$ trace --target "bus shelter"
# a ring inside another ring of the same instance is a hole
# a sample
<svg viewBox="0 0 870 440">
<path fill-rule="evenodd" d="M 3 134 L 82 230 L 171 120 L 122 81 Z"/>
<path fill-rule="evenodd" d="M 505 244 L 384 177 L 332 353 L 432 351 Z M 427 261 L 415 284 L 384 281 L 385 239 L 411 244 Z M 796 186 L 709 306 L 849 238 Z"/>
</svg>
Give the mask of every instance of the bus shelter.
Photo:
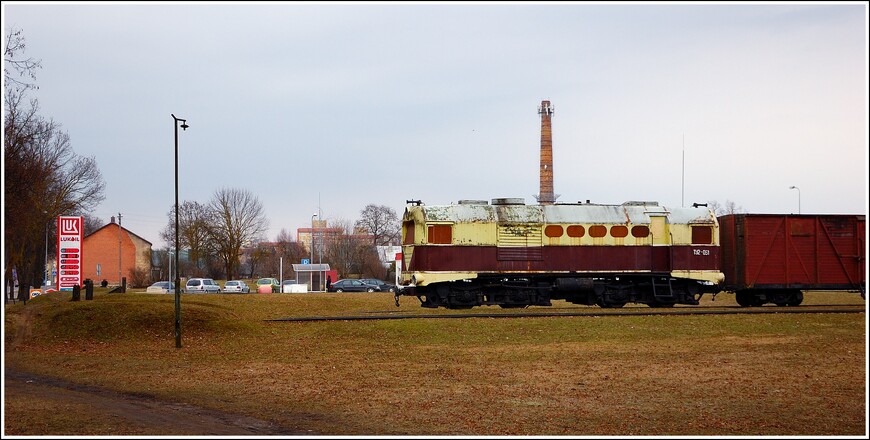
<svg viewBox="0 0 870 440">
<path fill-rule="evenodd" d="M 291 264 L 296 274 L 296 284 L 306 284 L 309 291 L 326 291 L 326 280 L 328 275 L 331 270 L 329 264 Z"/>
</svg>

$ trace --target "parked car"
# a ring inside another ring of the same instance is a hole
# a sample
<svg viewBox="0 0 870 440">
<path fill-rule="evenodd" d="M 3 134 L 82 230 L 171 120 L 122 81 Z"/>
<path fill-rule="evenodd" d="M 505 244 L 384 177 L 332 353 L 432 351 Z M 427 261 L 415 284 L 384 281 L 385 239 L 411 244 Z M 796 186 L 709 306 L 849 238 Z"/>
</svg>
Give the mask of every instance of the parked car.
<svg viewBox="0 0 870 440">
<path fill-rule="evenodd" d="M 223 291 L 225 293 L 250 293 L 250 289 L 248 285 L 244 281 L 238 280 L 230 280 L 225 283 Z"/>
<path fill-rule="evenodd" d="M 277 279 L 273 278 L 260 278 L 257 282 L 258 289 L 258 293 L 280 293 L 280 285 Z"/>
<path fill-rule="evenodd" d="M 397 287 L 393 284 L 387 283 L 381 280 L 377 279 L 361 279 L 362 282 L 373 285 L 377 286 L 379 291 L 384 292 L 389 292 L 396 293 Z"/>
<path fill-rule="evenodd" d="M 365 283 L 363 281 L 356 279 L 342 279 L 332 283 L 327 290 L 330 292 L 374 292 L 378 291 L 378 287 L 374 285 Z"/>
<path fill-rule="evenodd" d="M 174 283 L 167 281 L 159 281 L 154 283 L 146 289 L 146 293 L 174 293 Z"/>
<path fill-rule="evenodd" d="M 190 278 L 187 282 L 183 291 L 185 293 L 219 293 L 221 290 L 219 285 L 211 278 Z"/>
</svg>

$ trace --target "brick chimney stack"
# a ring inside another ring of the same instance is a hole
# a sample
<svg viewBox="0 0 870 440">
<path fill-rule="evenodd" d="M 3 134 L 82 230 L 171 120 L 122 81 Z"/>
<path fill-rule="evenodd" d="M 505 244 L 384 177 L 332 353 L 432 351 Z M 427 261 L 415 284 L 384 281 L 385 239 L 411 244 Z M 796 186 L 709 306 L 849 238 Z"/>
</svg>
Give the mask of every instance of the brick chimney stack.
<svg viewBox="0 0 870 440">
<path fill-rule="evenodd" d="M 544 205 L 554 204 L 555 200 L 553 185 L 552 135 L 551 118 L 554 110 L 549 101 L 543 100 L 537 112 L 541 115 L 541 133 L 540 156 L 540 192 L 538 196 L 538 203 Z"/>
</svg>

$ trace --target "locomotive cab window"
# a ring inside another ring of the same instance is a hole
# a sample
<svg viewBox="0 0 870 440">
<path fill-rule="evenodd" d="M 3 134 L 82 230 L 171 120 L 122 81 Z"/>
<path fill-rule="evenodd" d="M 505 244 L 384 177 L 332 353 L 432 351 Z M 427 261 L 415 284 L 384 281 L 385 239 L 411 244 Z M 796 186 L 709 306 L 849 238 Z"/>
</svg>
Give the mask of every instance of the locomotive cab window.
<svg viewBox="0 0 870 440">
<path fill-rule="evenodd" d="M 572 225 L 567 227 L 567 236 L 574 238 L 579 238 L 585 236 L 585 230 L 584 226 L 580 225 Z"/>
<path fill-rule="evenodd" d="M 638 225 L 632 227 L 631 232 L 633 237 L 640 238 L 645 238 L 650 235 L 650 231 L 648 227 L 644 225 Z"/>
<path fill-rule="evenodd" d="M 563 227 L 559 225 L 548 225 L 545 229 L 545 236 L 552 238 L 557 238 L 563 236 Z"/>
<path fill-rule="evenodd" d="M 452 244 L 452 225 L 448 224 L 430 224 L 428 227 L 428 243 L 433 244 Z"/>
<path fill-rule="evenodd" d="M 588 231 L 590 236 L 594 238 L 599 238 L 607 236 L 607 228 L 602 225 L 591 225 Z"/>
<path fill-rule="evenodd" d="M 692 236 L 691 240 L 692 244 L 713 244 L 713 228 L 710 226 L 691 226 Z"/>
<path fill-rule="evenodd" d="M 613 225 L 610 230 L 611 236 L 618 238 L 623 238 L 627 236 L 628 234 L 628 229 L 626 226 L 620 225 Z"/>
<path fill-rule="evenodd" d="M 403 224 L 403 233 L 404 237 L 403 241 L 403 245 L 409 245 L 414 243 L 415 235 L 415 223 L 412 221 L 404 221 Z"/>
</svg>

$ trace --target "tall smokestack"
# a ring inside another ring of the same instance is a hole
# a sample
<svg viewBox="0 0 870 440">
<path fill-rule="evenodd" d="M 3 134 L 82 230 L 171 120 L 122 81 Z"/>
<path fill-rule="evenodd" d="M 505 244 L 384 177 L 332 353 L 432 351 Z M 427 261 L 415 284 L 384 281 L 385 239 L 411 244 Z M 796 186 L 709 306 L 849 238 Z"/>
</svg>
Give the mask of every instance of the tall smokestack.
<svg viewBox="0 0 870 440">
<path fill-rule="evenodd" d="M 538 204 L 553 204 L 555 200 L 553 185 L 552 137 L 551 118 L 554 110 L 549 101 L 543 100 L 537 112 L 541 115 L 541 134 L 540 157 L 540 192 L 538 196 Z"/>
</svg>

